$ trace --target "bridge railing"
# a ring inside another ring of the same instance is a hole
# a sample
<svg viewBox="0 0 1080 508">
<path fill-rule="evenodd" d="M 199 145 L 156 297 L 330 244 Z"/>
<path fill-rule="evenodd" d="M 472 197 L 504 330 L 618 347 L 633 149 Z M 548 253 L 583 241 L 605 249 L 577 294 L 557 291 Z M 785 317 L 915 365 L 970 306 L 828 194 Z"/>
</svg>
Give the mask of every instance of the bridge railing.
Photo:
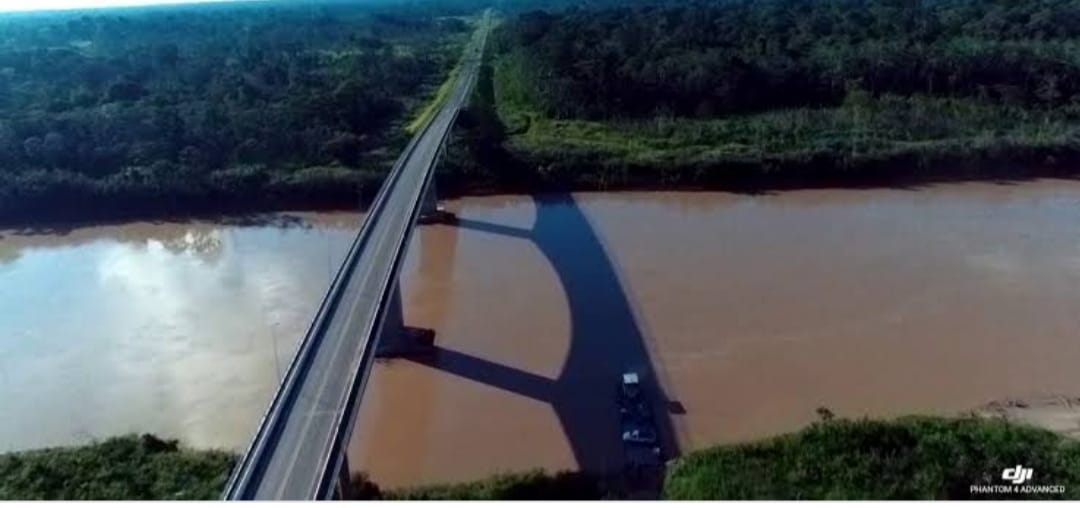
<svg viewBox="0 0 1080 508">
<path fill-rule="evenodd" d="M 273 457 L 273 445 L 281 436 L 285 416 L 294 407 L 300 391 L 300 381 L 310 372 L 315 352 L 319 347 L 331 320 L 337 311 L 361 253 L 369 243 L 376 225 L 381 219 L 388 201 L 418 144 L 428 133 L 448 103 L 444 103 L 438 113 L 429 117 L 408 143 L 388 174 L 317 311 L 314 319 L 301 342 L 266 412 L 261 419 L 253 440 L 232 473 L 223 497 L 230 500 L 254 499 L 269 460 Z M 404 260 L 409 240 L 414 228 L 408 227 L 392 253 L 392 268 L 380 279 L 375 322 L 366 326 L 361 338 L 363 349 L 358 363 L 352 371 L 345 404 L 337 413 L 332 436 L 327 450 L 330 455 L 324 458 L 315 491 L 316 499 L 327 499 L 332 495 L 345 459 L 343 453 L 355 424 L 357 409 L 381 330 L 385 323 L 385 309 L 395 289 L 396 279 Z M 420 201 L 433 183 L 434 169 L 429 166 L 422 185 L 409 200 L 410 211 L 409 224 L 415 224 L 421 209 Z M 443 147 L 460 112 L 455 104 L 449 126 L 440 138 L 438 146 Z M 465 91 L 469 94 L 476 79 L 475 72 L 467 73 Z M 467 52 L 462 64 L 467 68 L 473 58 Z M 468 100 L 468 94 L 462 100 Z"/>
<path fill-rule="evenodd" d="M 378 308 L 378 321 L 369 331 L 369 336 L 364 338 L 365 347 L 359 365 L 353 371 L 346 405 L 339 414 L 333 441 L 328 449 L 333 450 L 344 450 L 348 443 L 358 415 L 357 406 L 361 398 L 378 339 L 385 324 L 386 313 L 384 312 L 395 292 L 396 279 L 400 271 L 414 228 L 408 228 L 403 239 L 398 245 L 393 257 L 393 267 L 381 281 Z M 340 454 L 335 460 L 326 460 L 327 467 L 322 471 L 318 497 L 322 499 L 329 498 L 333 492 L 338 473 L 344 466 L 345 456 Z M 420 192 L 409 202 L 412 204 L 409 224 L 416 224 L 421 210 L 420 202 L 428 191 L 435 177 L 435 168 L 429 168 Z M 439 146 L 444 147 L 459 116 L 460 108 L 455 108 L 448 128 L 439 141 Z M 470 76 L 466 90 L 471 90 L 476 76 Z M 432 119 L 438 116 L 433 114 Z"/>
<path fill-rule="evenodd" d="M 272 400 L 269 408 L 260 421 L 256 434 L 241 460 L 234 469 L 224 495 L 224 499 L 252 499 L 257 486 L 252 482 L 263 473 L 268 455 L 268 444 L 281 434 L 282 416 L 295 401 L 298 394 L 298 382 L 310 369 L 314 351 L 317 347 L 331 318 L 337 309 L 348 281 L 356 265 L 356 261 L 371 237 L 371 231 L 385 208 L 388 197 L 400 177 L 405 162 L 410 158 L 418 143 L 428 131 L 437 115 L 433 115 L 413 137 L 395 162 L 383 183 L 347 253 L 317 311 L 313 321 L 301 342 Z"/>
</svg>

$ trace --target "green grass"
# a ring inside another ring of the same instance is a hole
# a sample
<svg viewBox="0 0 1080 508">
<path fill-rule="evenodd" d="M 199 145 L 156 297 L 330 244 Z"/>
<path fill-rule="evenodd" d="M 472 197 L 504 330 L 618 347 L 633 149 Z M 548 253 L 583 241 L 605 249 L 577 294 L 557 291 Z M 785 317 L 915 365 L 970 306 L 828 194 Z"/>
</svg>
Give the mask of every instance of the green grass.
<svg viewBox="0 0 1080 508">
<path fill-rule="evenodd" d="M 405 131 L 409 134 L 415 134 L 437 113 L 452 91 L 463 64 L 459 61 L 451 70 L 444 81 L 440 85 L 430 99 L 420 111 L 405 127 Z M 473 37 L 467 44 L 477 44 L 482 22 L 483 16 L 463 17 L 472 29 Z"/>
<path fill-rule="evenodd" d="M 886 96 L 858 104 L 846 104 L 835 108 L 787 110 L 709 120 L 658 118 L 645 121 L 607 122 L 550 119 L 528 111 L 500 111 L 508 117 L 513 147 L 537 154 L 588 153 L 603 160 L 653 165 L 776 159 L 795 159 L 814 153 L 832 153 L 846 160 L 908 150 L 930 151 L 961 145 L 973 148 L 1004 141 L 1034 145 L 1076 143 L 1080 138 L 1080 124 L 1061 112 L 1035 112 L 959 99 Z"/>
<path fill-rule="evenodd" d="M 1000 483 L 1001 470 L 1021 464 L 1035 469 L 1033 484 L 1066 486 L 1065 498 L 1080 498 L 1080 444 L 1050 432 L 993 419 L 910 417 L 893 421 L 841 420 L 818 423 L 796 433 L 748 444 L 722 446 L 690 454 L 676 461 L 668 473 L 664 495 L 670 499 L 945 499 L 982 498 L 970 493 L 970 484 Z"/>
<path fill-rule="evenodd" d="M 422 128 L 438 111 L 452 90 L 460 70 L 461 66 L 459 62 L 450 72 L 447 77 L 441 84 L 430 99 L 421 110 L 405 127 L 406 132 L 410 134 L 414 134 Z"/>
<path fill-rule="evenodd" d="M 703 119 L 669 117 L 600 121 L 550 118 L 536 111 L 520 93 L 521 77 L 513 75 L 517 66 L 501 57 L 494 62 L 495 104 L 508 136 L 502 146 L 519 163 L 516 171 L 535 171 L 540 181 L 570 188 L 611 189 L 642 187 L 722 186 L 743 181 L 780 182 L 785 179 L 797 186 L 821 184 L 866 183 L 860 180 L 985 178 L 1024 174 L 1035 168 L 1076 169 L 1073 163 L 1080 159 L 1080 108 L 1073 106 L 1050 109 L 1033 109 L 967 98 L 886 95 L 876 96 L 853 90 L 843 103 L 832 107 L 787 109 Z"/>
<path fill-rule="evenodd" d="M 120 437 L 81 447 L 47 449 L 0 455 L 0 499 L 11 500 L 198 500 L 219 498 L 235 458 L 230 454 L 213 451 L 196 451 L 179 448 L 175 442 L 162 441 L 150 435 Z"/>
</svg>

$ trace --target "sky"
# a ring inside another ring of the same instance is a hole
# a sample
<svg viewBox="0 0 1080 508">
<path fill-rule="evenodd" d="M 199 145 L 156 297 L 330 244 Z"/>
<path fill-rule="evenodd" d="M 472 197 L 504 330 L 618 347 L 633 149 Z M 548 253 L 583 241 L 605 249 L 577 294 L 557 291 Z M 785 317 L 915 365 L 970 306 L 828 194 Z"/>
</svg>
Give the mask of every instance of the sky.
<svg viewBox="0 0 1080 508">
<path fill-rule="evenodd" d="M 135 6 L 166 4 L 195 3 L 230 1 L 231 0 L 0 0 L 0 12 L 11 12 L 45 10 L 53 10 L 74 9 L 108 7 Z"/>
</svg>

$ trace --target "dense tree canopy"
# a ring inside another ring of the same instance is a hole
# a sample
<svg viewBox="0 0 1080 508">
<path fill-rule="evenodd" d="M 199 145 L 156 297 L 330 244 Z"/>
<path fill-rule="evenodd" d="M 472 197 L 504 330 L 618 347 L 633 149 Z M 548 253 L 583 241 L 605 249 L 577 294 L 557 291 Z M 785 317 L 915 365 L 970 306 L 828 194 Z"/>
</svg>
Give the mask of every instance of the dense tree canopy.
<svg viewBox="0 0 1080 508">
<path fill-rule="evenodd" d="M 785 107 L 838 105 L 853 87 L 874 93 L 944 95 L 985 99 L 1013 105 L 1058 106 L 1080 100 L 1080 2 L 1073 0 L 1041 0 L 1026 2 L 999 0 L 825 0 L 732 0 L 599 10 L 573 9 L 559 13 L 539 11 L 520 15 L 501 32 L 500 44 L 518 79 L 504 84 L 520 99 L 555 117 L 600 118 L 664 115 L 704 117 Z"/>
<path fill-rule="evenodd" d="M 473 153 L 486 155 L 491 167 L 515 169 L 487 172 L 487 180 L 531 190 L 543 185 L 561 189 L 686 188 L 767 189 L 828 185 L 910 185 L 933 180 L 1077 175 L 1080 164 L 1080 0 L 662 0 L 582 0 L 579 7 L 565 7 L 570 0 L 549 0 L 565 8 L 534 9 L 538 4 L 523 1 L 496 33 L 492 58 L 493 101 L 503 133 L 470 146 Z M 479 175 L 483 165 L 462 166 Z"/>
<path fill-rule="evenodd" d="M 467 21 L 431 7 L 364 7 L 342 2 L 161 8 L 31 16 L 0 17 L 0 213 L 29 213 L 66 197 L 92 200 L 94 195 L 205 193 L 206 185 L 222 190 L 255 186 L 269 175 L 320 166 L 375 166 L 387 158 L 386 148 L 400 141 L 399 125 L 456 62 L 461 45 L 471 31 Z"/>
<path fill-rule="evenodd" d="M 7 170 L 64 169 L 98 177 L 128 168 L 139 171 L 173 170 L 162 165 L 176 165 L 199 171 L 243 164 L 312 164 L 338 161 L 355 164 L 362 147 L 385 134 L 388 124 L 401 113 L 406 99 L 445 68 L 448 55 L 435 50 L 445 33 L 465 31 L 463 24 L 391 16 L 339 8 L 334 11 L 269 9 L 237 11 L 190 12 L 129 17 L 113 16 L 84 17 L 61 23 L 13 23 L 3 28 L 0 64 L 0 163 Z"/>
<path fill-rule="evenodd" d="M 483 173 L 492 182 L 507 180 L 494 173 L 527 172 L 514 187 L 532 191 L 535 182 L 577 182 L 586 176 L 602 187 L 628 181 L 700 184 L 723 180 L 732 174 L 758 175 L 797 171 L 801 182 L 818 178 L 821 168 L 956 166 L 957 160 L 1035 163 L 1061 167 L 1080 158 L 1080 0 L 502 0 L 494 3 L 508 18 L 493 38 L 494 56 L 481 81 L 487 97 L 462 118 L 484 127 L 467 134 L 474 159 L 455 178 L 459 188 Z M 488 3 L 483 0 L 315 0 L 0 17 L 0 222 L 213 211 L 355 204 L 359 186 L 371 193 L 407 135 L 400 127 L 447 75 L 471 29 L 467 16 Z"/>
</svg>

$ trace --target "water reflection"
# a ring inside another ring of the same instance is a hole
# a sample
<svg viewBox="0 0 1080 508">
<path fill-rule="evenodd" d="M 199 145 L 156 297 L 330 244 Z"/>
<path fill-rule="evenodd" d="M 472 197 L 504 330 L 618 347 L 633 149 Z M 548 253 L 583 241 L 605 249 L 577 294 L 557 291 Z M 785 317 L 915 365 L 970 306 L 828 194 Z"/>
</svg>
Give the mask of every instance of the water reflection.
<svg viewBox="0 0 1080 508">
<path fill-rule="evenodd" d="M 189 230 L 181 237 L 160 241 L 161 245 L 169 252 L 175 255 L 192 254 L 207 262 L 214 262 L 219 260 L 223 250 L 222 232 L 219 228 L 211 230 Z"/>
<path fill-rule="evenodd" d="M 17 260 L 25 250 L 55 248 L 72 248 L 103 241 L 128 245 L 135 248 L 145 249 L 153 245 L 161 245 L 174 254 L 193 254 L 209 262 L 220 256 L 222 247 L 221 234 L 235 228 L 255 228 L 275 230 L 308 229 L 351 229 L 356 227 L 358 218 L 353 214 L 344 213 L 332 214 L 304 213 L 274 213 L 270 214 L 253 214 L 184 221 L 135 222 L 113 225 L 99 225 L 74 228 L 34 227 L 0 230 L 0 266 Z"/>
<path fill-rule="evenodd" d="M 328 284 L 329 268 L 339 263 L 353 231 L 343 225 L 359 223 L 355 215 L 310 215 L 284 229 L 281 221 L 264 225 L 236 226 L 207 223 L 106 226 L 74 230 L 60 236 L 9 233 L 0 243 L 5 252 L 16 253 L 0 271 L 0 398 L 5 402 L 0 422 L 0 448 L 13 449 L 58 445 L 125 432 L 154 432 L 183 439 L 193 445 L 235 448 L 246 442 L 314 310 Z"/>
<path fill-rule="evenodd" d="M 407 324 L 436 329 L 440 353 L 431 363 L 380 363 L 371 378 L 352 450 L 353 465 L 387 486 L 465 480 L 509 470 L 616 467 L 611 397 L 622 369 L 649 369 L 685 411 L 669 416 L 684 449 L 792 430 L 813 419 L 819 405 L 848 416 L 962 411 L 992 400 L 1042 393 L 1080 393 L 1080 313 L 1080 183 L 1035 182 L 1018 186 L 962 185 L 910 190 L 800 191 L 749 197 L 718 193 L 644 193 L 475 198 L 447 203 L 464 219 L 459 227 L 424 227 L 411 248 L 404 279 Z M 302 219 L 126 225 L 76 229 L 55 235 L 0 232 L 0 416 L 0 447 L 8 449 L 61 444 L 123 432 L 158 432 L 200 446 L 242 447 L 248 439 L 359 221 L 355 215 L 296 215 Z"/>
</svg>

